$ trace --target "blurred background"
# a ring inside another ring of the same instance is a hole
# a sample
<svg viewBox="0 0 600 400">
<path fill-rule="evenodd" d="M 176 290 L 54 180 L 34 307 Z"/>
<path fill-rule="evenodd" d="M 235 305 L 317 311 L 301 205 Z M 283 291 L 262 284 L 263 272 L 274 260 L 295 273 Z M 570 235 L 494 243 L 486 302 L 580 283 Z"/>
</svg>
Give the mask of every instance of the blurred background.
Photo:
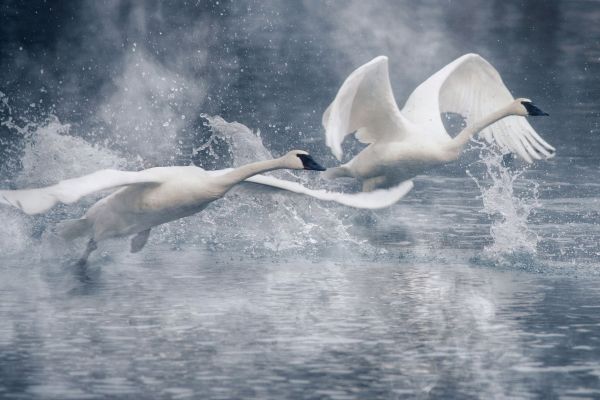
<svg viewBox="0 0 600 400">
<path fill-rule="evenodd" d="M 412 1 L 262 0 L 133 1 L 129 0 L 88 1 L 4 0 L 0 6 L 0 90 L 2 94 L 0 136 L 0 147 L 3 179 L 17 170 L 27 129 L 51 117 L 70 125 L 69 134 L 143 160 L 144 165 L 188 164 L 194 156 L 190 149 L 207 139 L 201 114 L 218 115 L 260 131 L 267 147 L 276 155 L 290 148 L 305 148 L 331 164 L 335 163 L 324 143 L 320 117 L 348 73 L 377 55 L 389 55 L 393 89 L 400 106 L 419 83 L 453 59 L 467 52 L 478 52 L 498 69 L 514 96 L 530 97 L 552 117 L 535 121 L 534 127 L 565 156 L 595 155 L 599 149 L 598 100 L 600 96 L 600 7 L 596 1 L 576 0 L 466 0 Z"/>
</svg>

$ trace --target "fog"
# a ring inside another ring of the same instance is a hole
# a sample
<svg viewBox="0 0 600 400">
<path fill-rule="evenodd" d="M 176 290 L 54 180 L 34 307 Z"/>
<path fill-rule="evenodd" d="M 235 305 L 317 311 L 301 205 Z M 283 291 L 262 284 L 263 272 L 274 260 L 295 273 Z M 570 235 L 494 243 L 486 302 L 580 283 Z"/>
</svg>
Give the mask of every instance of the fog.
<svg viewBox="0 0 600 400">
<path fill-rule="evenodd" d="M 454 58 L 468 52 L 478 52 L 496 66 L 515 95 L 529 96 L 551 112 L 560 115 L 572 104 L 585 104 L 598 98 L 598 88 L 586 84 L 586 78 L 598 75 L 598 36 L 590 27 L 599 13 L 593 2 L 554 1 L 536 2 L 512 1 L 429 1 L 416 3 L 407 1 L 232 1 L 144 2 L 115 0 L 74 2 L 8 1 L 2 3 L 0 66 L 3 70 L 0 89 L 10 101 L 13 119 L 21 121 L 20 126 L 53 115 L 74 127 L 70 133 L 142 158 L 148 164 L 188 163 L 190 157 L 186 147 L 204 137 L 200 114 L 219 115 L 261 131 L 270 147 L 278 154 L 292 147 L 302 147 L 326 157 L 319 118 L 346 75 L 359 65 L 380 54 L 389 55 L 392 83 L 400 105 L 416 85 Z M 22 136 L 3 123 L 1 134 L 4 154 L 12 146 L 22 146 Z M 598 129 L 587 114 L 570 135 L 585 140 Z M 564 138 L 561 127 L 542 121 L 538 125 L 551 143 Z M 576 51 L 575 57 L 560 57 L 566 52 Z M 1 110 L 6 121 L 8 109 Z M 590 151 L 589 145 L 577 150 Z"/>
</svg>

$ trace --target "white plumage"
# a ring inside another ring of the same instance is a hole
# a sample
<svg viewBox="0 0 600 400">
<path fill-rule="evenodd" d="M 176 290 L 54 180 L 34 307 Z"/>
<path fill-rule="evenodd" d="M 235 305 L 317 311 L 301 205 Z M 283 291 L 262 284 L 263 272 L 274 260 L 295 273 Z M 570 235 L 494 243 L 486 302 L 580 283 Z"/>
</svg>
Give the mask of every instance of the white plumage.
<svg viewBox="0 0 600 400">
<path fill-rule="evenodd" d="M 245 181 L 266 185 L 314 197 L 321 200 L 332 201 L 359 208 L 381 208 L 395 203 L 411 188 L 411 184 L 404 184 L 390 190 L 382 190 L 371 193 L 346 194 L 309 189 L 297 183 L 262 175 L 259 173 L 279 169 L 305 169 L 321 171 L 325 170 L 305 152 L 296 150 L 288 153 L 281 158 L 248 164 L 238 168 L 213 171 L 206 171 L 196 166 L 161 167 L 135 172 L 111 170 L 102 170 L 82 177 L 65 180 L 45 188 L 19 190 L 0 190 L 0 202 L 20 209 L 27 214 L 37 214 L 44 213 L 59 203 L 71 204 L 92 193 L 108 190 L 114 191 L 95 203 L 81 219 L 62 221 L 56 230 L 67 240 L 86 235 L 91 238 L 86 251 L 80 261 L 84 265 L 90 253 L 96 248 L 96 242 L 108 238 L 135 235 L 131 242 L 131 252 L 140 251 L 146 243 L 152 227 L 200 212 L 212 202 L 222 197 L 236 184 Z"/>
<path fill-rule="evenodd" d="M 486 60 L 475 54 L 467 54 L 450 63 L 417 87 L 409 97 L 401 111 L 398 107 L 393 95 L 389 79 L 387 57 L 380 56 L 358 68 L 348 77 L 339 90 L 336 97 L 323 115 L 323 123 L 326 133 L 326 141 L 333 154 L 341 161 L 342 155 L 341 145 L 346 135 L 356 132 L 357 140 L 370 145 L 348 163 L 328 171 L 327 175 L 332 178 L 346 176 L 355 177 L 363 182 L 363 191 L 392 186 L 411 178 L 432 166 L 456 159 L 470 138 L 479 131 L 489 141 L 495 141 L 501 146 L 517 154 L 527 162 L 552 157 L 555 149 L 539 136 L 523 116 L 546 115 L 527 99 L 514 99 L 504 84 L 499 74 Z M 456 138 L 450 137 L 443 125 L 441 114 L 449 112 L 457 113 L 465 117 L 467 126 Z"/>
</svg>

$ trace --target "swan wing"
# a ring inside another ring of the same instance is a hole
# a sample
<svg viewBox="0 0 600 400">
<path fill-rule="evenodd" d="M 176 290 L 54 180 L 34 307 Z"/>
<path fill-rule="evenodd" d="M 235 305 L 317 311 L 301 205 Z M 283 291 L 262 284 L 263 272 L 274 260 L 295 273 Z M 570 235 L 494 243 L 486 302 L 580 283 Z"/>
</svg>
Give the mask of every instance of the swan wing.
<svg viewBox="0 0 600 400">
<path fill-rule="evenodd" d="M 369 192 L 362 192 L 350 194 L 323 190 L 315 190 L 307 188 L 299 183 L 280 179 L 271 176 L 259 175 L 252 176 L 245 181 L 269 186 L 313 197 L 325 201 L 333 201 L 343 205 L 357 208 L 372 209 L 384 208 L 393 205 L 405 196 L 413 187 L 413 182 L 409 180 L 405 181 L 394 187 L 387 189 L 380 189 Z"/>
<path fill-rule="evenodd" d="M 466 54 L 447 65 L 416 88 L 410 96 L 402 110 L 404 117 L 424 127 L 424 133 L 440 139 L 451 139 L 442 122 L 441 113 L 457 113 L 465 118 L 467 125 L 477 121 L 505 106 L 514 99 L 496 69 L 481 56 L 474 54 Z M 527 161 L 551 157 L 555 149 L 540 137 L 525 118 L 518 116 L 509 116 L 487 127 L 479 133 L 489 142 L 495 141 L 501 146 L 517 154 Z"/>
<path fill-rule="evenodd" d="M 334 100 L 324 112 L 322 122 L 326 132 L 326 144 L 339 161 L 343 154 L 341 145 L 345 137 L 351 133 L 357 131 L 356 136 L 358 140 L 364 143 L 372 143 L 376 141 L 401 141 L 406 135 L 405 122 L 399 110 L 393 95 L 388 72 L 388 59 L 384 56 L 379 56 L 352 72 L 344 82 L 338 92 Z"/>
<path fill-rule="evenodd" d="M 18 190 L 0 190 L 0 204 L 10 205 L 18 208 L 29 215 L 43 213 L 59 203 L 72 204 L 87 195 L 100 191 L 129 185 L 159 183 L 159 180 L 147 171 L 133 172 L 105 169 L 77 178 L 64 180 L 54 185 L 42 188 Z"/>
</svg>

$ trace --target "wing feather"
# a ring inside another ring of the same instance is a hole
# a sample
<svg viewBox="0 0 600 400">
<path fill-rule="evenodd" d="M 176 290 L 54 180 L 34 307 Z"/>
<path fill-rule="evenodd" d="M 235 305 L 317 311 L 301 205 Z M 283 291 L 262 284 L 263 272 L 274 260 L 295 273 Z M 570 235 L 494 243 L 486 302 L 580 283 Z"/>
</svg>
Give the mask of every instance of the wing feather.
<svg viewBox="0 0 600 400">
<path fill-rule="evenodd" d="M 299 183 L 280 179 L 271 176 L 261 175 L 256 175 L 245 180 L 246 181 L 278 188 L 297 193 L 310 196 L 325 201 L 332 201 L 344 205 L 356 208 L 371 209 L 378 209 L 388 207 L 394 204 L 404 197 L 413 187 L 413 182 L 409 180 L 405 181 L 394 187 L 387 189 L 380 189 L 369 192 L 360 192 L 351 194 L 338 192 L 332 192 L 324 190 L 315 190 L 307 188 Z"/>
<path fill-rule="evenodd" d="M 64 180 L 54 185 L 44 188 L 17 190 L 0 190 L 0 203 L 17 207 L 27 214 L 33 215 L 45 212 L 59 203 L 71 204 L 92 193 L 129 185 L 159 183 L 156 177 L 146 171 L 134 172 L 105 169 L 77 178 Z"/>
<path fill-rule="evenodd" d="M 338 92 L 334 100 L 324 112 L 322 122 L 326 132 L 326 142 L 336 157 L 340 160 L 343 154 L 341 145 L 345 137 L 351 133 L 357 131 L 356 138 L 364 143 L 372 143 L 376 141 L 399 141 L 405 137 L 405 122 L 399 110 L 393 95 L 388 72 L 388 59 L 384 56 L 379 56 L 352 72 L 344 82 Z"/>
<path fill-rule="evenodd" d="M 467 125 L 475 122 L 505 106 L 514 99 L 496 69 L 488 62 L 477 54 L 467 54 L 451 62 L 420 85 L 410 96 L 402 110 L 402 114 L 408 119 L 425 127 L 424 133 L 440 139 L 450 139 L 439 114 L 450 112 L 457 113 L 466 118 Z M 555 149 L 539 136 L 524 117 L 512 116 L 503 119 L 482 130 L 480 134 L 489 142 L 494 141 L 502 147 L 516 153 L 526 161 L 551 157 Z"/>
<path fill-rule="evenodd" d="M 300 194 L 307 195 L 325 201 L 332 201 L 344 205 L 356 208 L 371 209 L 378 209 L 388 207 L 394 204 L 403 198 L 414 186 L 412 180 L 405 181 L 394 187 L 387 189 L 380 189 L 369 192 L 352 193 L 352 194 L 322 190 L 316 190 L 307 188 L 299 183 L 276 178 L 272 176 L 258 174 L 245 180 L 247 182 L 273 187 Z M 225 169 L 214 171 L 205 171 L 211 175 L 216 176 L 223 175 L 233 169 Z"/>
</svg>

